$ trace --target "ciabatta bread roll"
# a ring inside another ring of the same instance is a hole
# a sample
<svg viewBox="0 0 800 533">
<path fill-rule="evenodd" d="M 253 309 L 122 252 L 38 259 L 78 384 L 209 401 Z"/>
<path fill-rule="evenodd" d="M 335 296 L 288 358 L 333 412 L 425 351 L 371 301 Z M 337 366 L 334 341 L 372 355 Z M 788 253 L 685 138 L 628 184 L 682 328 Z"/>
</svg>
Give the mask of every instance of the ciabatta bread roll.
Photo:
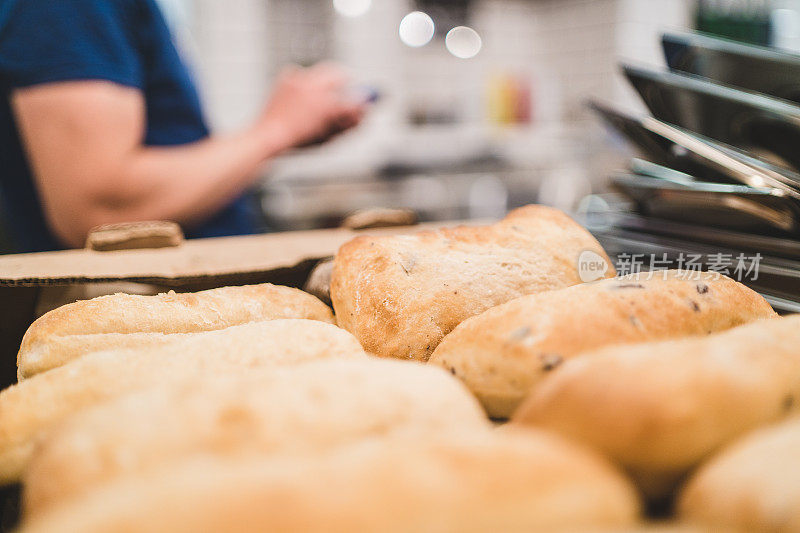
<svg viewBox="0 0 800 533">
<path fill-rule="evenodd" d="M 171 343 L 139 350 L 122 350 L 91 353 L 63 366 L 35 376 L 0 392 L 0 484 L 15 481 L 29 458 L 35 438 L 43 431 L 82 409 L 158 383 L 206 375 L 245 374 L 255 368 L 268 368 L 324 359 L 364 359 L 368 357 L 353 336 L 336 326 L 318 321 L 287 319 L 241 325 L 218 331 L 197 333 Z"/>
<path fill-rule="evenodd" d="M 492 226 L 456 228 L 422 232 L 408 236 L 359 237 L 344 245 L 336 255 L 330 290 L 339 325 L 352 332 L 369 352 L 381 356 L 426 361 L 444 336 L 465 319 L 494 306 L 523 295 L 561 288 L 580 283 L 579 258 L 587 254 L 604 264 L 607 271 L 597 273 L 598 277 L 615 275 L 610 261 L 596 240 L 584 229 L 562 212 L 545 206 L 529 206 L 512 211 L 504 220 Z"/>
<path fill-rule="evenodd" d="M 33 323 L 24 336 L 17 359 L 19 379 L 23 379 L 64 364 L 80 356 L 94 351 L 159 344 L 164 340 L 147 334 L 179 334 L 217 330 L 244 323 L 286 318 L 307 319 L 333 323 L 332 310 L 316 298 L 298 289 L 267 284 L 249 286 L 220 288 L 194 293 L 169 293 L 152 296 L 117 294 L 77 302 L 63 306 L 45 314 Z"/>
<path fill-rule="evenodd" d="M 328 361 L 261 373 L 250 378 L 201 379 L 181 386 L 164 386 L 128 396 L 74 416 L 48 436 L 36 450 L 24 479 L 26 514 L 31 515 L 121 477 L 127 477 L 170 465 L 184 457 L 200 454 L 223 456 L 317 453 L 366 436 L 384 437 L 402 433 L 416 433 L 421 440 L 457 429 L 489 430 L 490 424 L 478 402 L 460 382 L 442 370 L 419 364 L 373 358 L 365 361 Z"/>
<path fill-rule="evenodd" d="M 759 321 L 720 333 L 707 336 L 623 346 L 611 346 L 569 361 L 549 377 L 515 414 L 514 421 L 555 431 L 585 443 L 601 451 L 631 472 L 648 494 L 658 497 L 668 493 L 687 472 L 727 443 L 753 429 L 794 414 L 800 409 L 800 316 Z"/>
<path fill-rule="evenodd" d="M 520 298 L 489 310 L 464 322 L 445 338 L 431 357 L 430 363 L 443 367 L 462 379 L 481 401 L 491 416 L 501 418 L 509 417 L 532 388 L 566 360 L 583 352 L 611 344 L 638 342 L 709 333 L 730 328 L 757 319 L 777 316 L 769 304 L 759 295 L 743 285 L 723 276 L 693 272 L 663 271 L 631 275 Z"/>
<path fill-rule="evenodd" d="M 582 527 L 621 527 L 636 521 L 639 503 L 629 482 L 599 457 L 580 447 L 547 434 L 499 434 L 483 432 L 421 439 L 391 439 L 366 442 L 304 459 L 209 461 L 186 463 L 110 485 L 43 515 L 23 528 L 23 532 L 79 531 L 86 533 L 115 531 L 182 532 L 299 532 L 464 533 L 554 531 L 575 531 Z"/>
<path fill-rule="evenodd" d="M 794 533 L 800 530 L 800 419 L 794 418 L 779 425 L 761 429 L 748 435 L 724 450 L 699 469 L 689 481 L 680 497 L 678 508 L 681 519 L 701 525 L 710 531 L 730 530 L 745 531 L 766 531 L 778 533 Z"/>
</svg>

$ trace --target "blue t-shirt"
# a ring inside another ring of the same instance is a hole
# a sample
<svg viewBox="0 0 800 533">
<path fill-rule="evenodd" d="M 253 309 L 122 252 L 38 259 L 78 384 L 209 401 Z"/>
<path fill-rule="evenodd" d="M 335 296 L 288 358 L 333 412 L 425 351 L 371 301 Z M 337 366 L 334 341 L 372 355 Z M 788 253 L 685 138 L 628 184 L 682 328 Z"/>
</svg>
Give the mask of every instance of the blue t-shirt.
<svg viewBox="0 0 800 533">
<path fill-rule="evenodd" d="M 146 145 L 157 146 L 187 144 L 209 136 L 194 84 L 173 43 L 170 32 L 158 7 L 153 0 L 0 0 L 0 198 L 6 229 L 20 251 L 41 251 L 62 248 L 46 224 L 33 178 L 9 101 L 13 89 L 51 82 L 75 80 L 105 80 L 142 90 L 146 104 Z M 188 237 L 206 237 L 254 233 L 256 229 L 254 203 L 250 195 L 246 194 L 196 228 L 185 228 Z"/>
</svg>

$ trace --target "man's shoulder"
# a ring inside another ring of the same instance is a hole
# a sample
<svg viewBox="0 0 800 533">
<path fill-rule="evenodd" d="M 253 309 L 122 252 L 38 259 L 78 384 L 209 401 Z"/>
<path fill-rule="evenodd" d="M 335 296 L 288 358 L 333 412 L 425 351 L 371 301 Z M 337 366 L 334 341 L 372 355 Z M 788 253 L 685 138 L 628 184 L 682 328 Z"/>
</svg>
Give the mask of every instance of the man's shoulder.
<svg viewBox="0 0 800 533">
<path fill-rule="evenodd" d="M 48 19 L 54 16 L 62 16 L 71 17 L 82 14 L 104 14 L 108 16 L 116 16 L 127 13 L 133 10 L 145 8 L 151 4 L 151 0 L 0 0 L 0 30 L 4 25 L 24 20 Z"/>
</svg>

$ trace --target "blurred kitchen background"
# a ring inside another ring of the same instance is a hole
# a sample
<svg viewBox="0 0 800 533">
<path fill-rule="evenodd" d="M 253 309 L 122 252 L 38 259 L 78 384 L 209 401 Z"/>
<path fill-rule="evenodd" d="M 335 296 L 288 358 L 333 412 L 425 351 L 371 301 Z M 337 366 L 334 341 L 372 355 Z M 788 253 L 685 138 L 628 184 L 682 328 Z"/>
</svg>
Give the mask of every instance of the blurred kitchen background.
<svg viewBox="0 0 800 533">
<path fill-rule="evenodd" d="M 181 47 L 194 70 L 212 127 L 220 133 L 246 124 L 258 114 L 280 67 L 293 63 L 305 65 L 332 59 L 346 66 L 362 86 L 376 89 L 382 95 L 363 126 L 329 144 L 288 154 L 264 169 L 261 187 L 265 229 L 281 230 L 336 226 L 346 213 L 365 207 L 413 207 L 425 221 L 500 216 L 509 208 L 537 201 L 573 211 L 588 193 L 604 191 L 611 171 L 625 165 L 630 155 L 621 139 L 608 135 L 584 104 L 589 96 L 635 111 L 644 109 L 637 95 L 618 72 L 618 59 L 654 65 L 664 64 L 659 37 L 664 29 L 696 29 L 753 43 L 800 51 L 800 0 L 226 0 L 161 0 Z"/>
</svg>

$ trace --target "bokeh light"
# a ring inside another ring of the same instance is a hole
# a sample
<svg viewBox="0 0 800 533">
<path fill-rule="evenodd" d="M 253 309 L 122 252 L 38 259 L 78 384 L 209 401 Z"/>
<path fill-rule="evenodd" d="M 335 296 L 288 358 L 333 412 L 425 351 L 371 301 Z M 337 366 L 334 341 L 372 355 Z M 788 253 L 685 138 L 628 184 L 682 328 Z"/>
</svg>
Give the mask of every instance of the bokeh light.
<svg viewBox="0 0 800 533">
<path fill-rule="evenodd" d="M 363 15 L 368 12 L 372 4 L 372 0 L 333 0 L 333 4 L 336 11 L 343 16 L 352 17 L 357 17 Z"/>
<path fill-rule="evenodd" d="M 463 59 L 467 59 L 475 57 L 480 51 L 482 47 L 482 41 L 480 36 L 474 29 L 464 26 L 459 26 L 450 30 L 446 36 L 445 42 L 447 50 L 456 57 Z"/>
<path fill-rule="evenodd" d="M 418 11 L 414 11 L 405 16 L 400 23 L 399 32 L 400 38 L 403 43 L 411 47 L 420 47 L 426 45 L 433 38 L 435 31 L 435 26 L 433 20 L 428 14 Z"/>
</svg>

